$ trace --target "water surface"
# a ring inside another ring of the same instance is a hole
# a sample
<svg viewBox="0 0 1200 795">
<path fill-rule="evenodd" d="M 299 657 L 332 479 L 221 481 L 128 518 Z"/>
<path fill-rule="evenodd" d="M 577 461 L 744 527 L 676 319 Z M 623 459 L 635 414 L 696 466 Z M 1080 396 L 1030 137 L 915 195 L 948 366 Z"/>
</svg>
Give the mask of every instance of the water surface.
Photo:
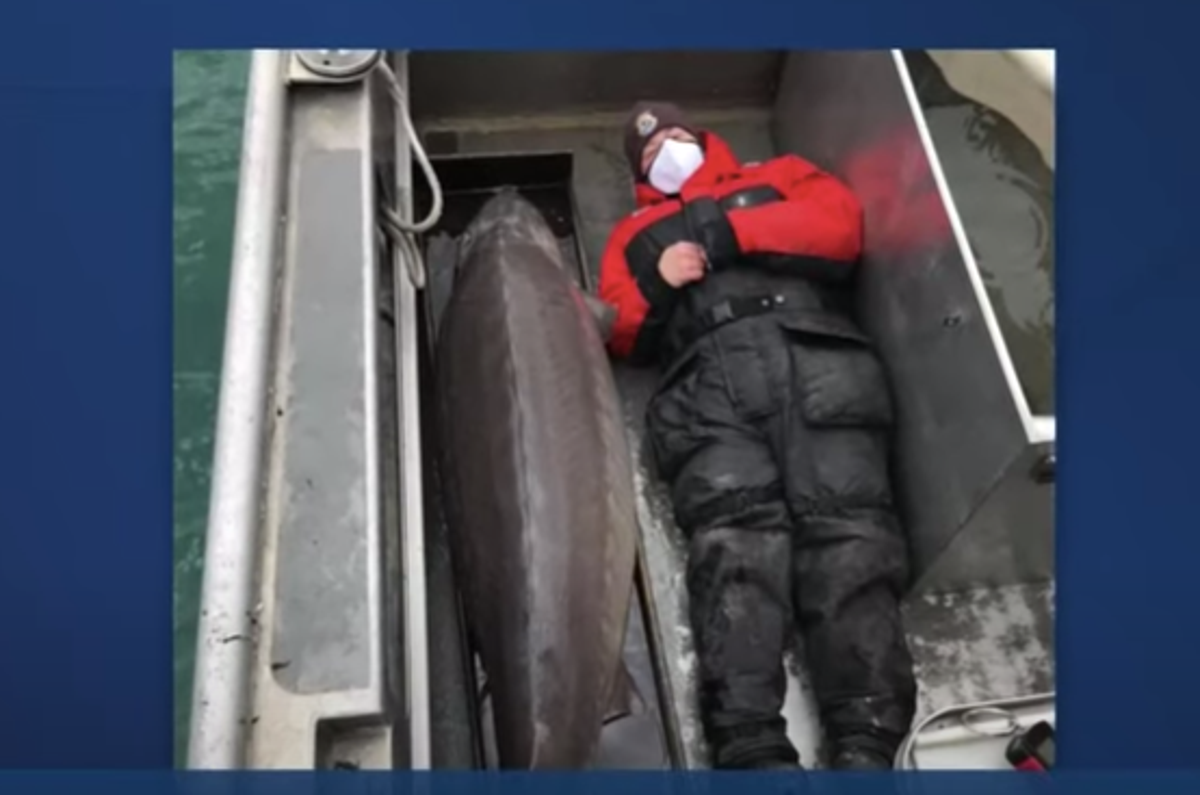
<svg viewBox="0 0 1200 795">
<path fill-rule="evenodd" d="M 1033 141 L 1006 116 L 955 91 L 931 57 L 921 51 L 906 52 L 906 60 L 925 113 L 932 139 L 1027 399 L 1034 414 L 1053 415 L 1055 406 L 1054 283 L 1054 173 Z"/>
<path fill-rule="evenodd" d="M 223 340 L 223 326 L 230 259 L 245 81 L 249 62 L 248 52 L 176 52 L 174 63 L 174 292 L 173 296 L 174 500 L 175 747 L 177 764 L 184 759 L 190 708 L 191 685 L 216 404 Z"/>
</svg>

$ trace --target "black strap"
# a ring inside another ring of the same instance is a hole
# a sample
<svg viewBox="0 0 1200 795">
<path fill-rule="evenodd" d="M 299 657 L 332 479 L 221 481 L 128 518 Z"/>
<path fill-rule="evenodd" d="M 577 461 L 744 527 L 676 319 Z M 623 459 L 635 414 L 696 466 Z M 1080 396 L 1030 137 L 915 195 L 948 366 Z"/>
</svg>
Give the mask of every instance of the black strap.
<svg viewBox="0 0 1200 795">
<path fill-rule="evenodd" d="M 730 265 L 740 252 L 737 235 L 728 217 L 729 210 L 749 208 L 781 200 L 783 196 L 771 186 L 753 186 L 730 194 L 718 200 L 708 197 L 698 198 L 685 203 L 682 207 L 690 238 L 702 246 L 707 255 L 710 267 L 716 269 Z"/>
<path fill-rule="evenodd" d="M 734 321 L 775 311 L 810 307 L 798 307 L 794 301 L 783 295 L 730 298 L 720 302 L 698 314 L 688 337 L 695 338 Z"/>
<path fill-rule="evenodd" d="M 719 200 L 720 207 L 726 212 L 736 209 L 743 209 L 783 200 L 784 196 L 771 186 L 764 185 L 747 188 L 730 194 Z"/>
</svg>

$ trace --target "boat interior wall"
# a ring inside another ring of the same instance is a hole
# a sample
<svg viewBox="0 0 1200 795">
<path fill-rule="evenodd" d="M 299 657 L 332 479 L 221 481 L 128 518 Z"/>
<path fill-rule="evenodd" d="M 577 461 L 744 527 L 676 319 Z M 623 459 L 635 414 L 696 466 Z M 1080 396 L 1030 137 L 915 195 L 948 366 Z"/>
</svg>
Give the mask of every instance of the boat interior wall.
<svg viewBox="0 0 1200 795">
<path fill-rule="evenodd" d="M 548 114 L 568 116 L 604 111 L 626 112 L 632 101 L 639 98 L 669 98 L 689 108 L 764 106 L 770 104 L 784 55 L 773 51 L 680 51 L 664 52 L 640 51 L 586 52 L 417 52 L 410 55 L 413 117 L 428 122 L 434 120 L 544 116 Z"/>
</svg>

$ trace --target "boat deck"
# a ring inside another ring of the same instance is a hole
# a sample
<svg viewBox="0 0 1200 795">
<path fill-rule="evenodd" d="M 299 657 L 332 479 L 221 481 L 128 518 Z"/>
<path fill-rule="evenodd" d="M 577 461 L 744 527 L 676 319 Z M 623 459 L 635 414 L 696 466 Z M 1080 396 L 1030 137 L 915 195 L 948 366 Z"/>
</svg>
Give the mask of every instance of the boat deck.
<svg viewBox="0 0 1200 795">
<path fill-rule="evenodd" d="M 210 529 L 191 750 L 192 766 L 408 768 L 470 768 L 489 764 L 485 695 L 464 633 L 427 442 L 429 343 L 447 287 L 441 263 L 453 257 L 445 237 L 426 236 L 427 290 L 419 294 L 374 224 L 380 202 L 422 214 L 420 170 L 397 169 L 412 153 L 379 77 L 346 86 L 294 81 L 283 98 L 263 87 L 288 66 L 259 59 L 248 118 L 233 291 L 249 283 L 248 309 L 231 308 L 228 372 L 262 373 L 260 393 L 254 380 L 224 384 L 217 455 L 259 456 L 257 466 L 228 470 L 258 476 L 231 480 L 215 472 L 214 511 Z M 900 381 L 901 404 L 937 414 L 910 437 L 906 450 L 975 438 L 987 452 L 946 483 L 951 497 L 931 503 L 919 487 L 937 472 L 911 469 L 914 523 L 925 530 L 913 541 L 919 577 L 905 607 L 906 626 L 918 669 L 922 715 L 956 704 L 1018 697 L 1054 690 L 1049 500 L 1022 478 L 1043 448 L 1025 443 L 1021 412 L 1004 407 L 1001 421 L 968 407 L 952 412 L 911 388 L 913 367 L 902 352 L 884 352 Z M 571 209 L 561 220 L 585 290 L 595 284 L 601 253 L 613 224 L 633 209 L 631 187 L 620 145 L 621 110 L 639 70 L 615 79 L 608 96 L 552 116 L 513 106 L 513 97 L 459 96 L 439 101 L 438 82 L 457 79 L 453 69 L 432 69 L 454 53 L 395 57 L 396 75 L 412 93 L 416 127 L 435 162 L 493 156 L 565 156 Z M 691 639 L 686 619 L 682 540 L 643 447 L 643 413 L 657 374 L 618 363 L 614 366 L 636 464 L 643 578 L 627 651 L 638 689 L 663 730 L 665 757 L 681 767 L 704 767 L 708 759 L 696 717 Z M 718 92 L 701 80 L 683 80 L 669 96 L 694 109 L 695 122 L 720 134 L 745 162 L 793 150 L 837 171 L 836 144 L 790 121 L 776 78 L 792 82 L 781 54 L 732 57 Z M 903 273 L 947 272 L 962 319 L 948 344 L 980 352 L 987 343 L 986 312 L 975 313 L 961 248 L 953 242 L 936 252 L 912 252 Z M 805 765 L 819 764 L 822 737 L 799 654 L 792 653 L 786 716 Z M 836 71 L 850 77 L 881 69 L 897 113 L 910 113 L 894 71 L 902 61 L 885 52 L 854 55 Z M 963 514 L 963 505 L 984 499 L 966 476 L 980 474 L 1006 499 Z M 895 164 L 897 181 L 928 178 L 929 163 L 918 153 Z M 978 390 L 1008 395 L 999 368 L 987 363 Z M 550 93 L 582 79 L 577 63 L 551 81 Z M 902 282 L 894 295 L 907 299 L 927 282 Z M 258 343 L 234 325 L 257 317 Z M 924 343 L 926 357 L 945 357 L 945 350 Z M 1002 429 L 978 433 L 976 422 Z"/>
</svg>

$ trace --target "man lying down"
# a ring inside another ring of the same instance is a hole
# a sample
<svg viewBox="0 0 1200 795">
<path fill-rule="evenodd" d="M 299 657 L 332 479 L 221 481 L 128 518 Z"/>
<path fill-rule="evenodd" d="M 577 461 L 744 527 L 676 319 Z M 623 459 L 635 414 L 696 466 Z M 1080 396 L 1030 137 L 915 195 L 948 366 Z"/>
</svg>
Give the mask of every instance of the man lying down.
<svg viewBox="0 0 1200 795">
<path fill-rule="evenodd" d="M 605 319 L 611 355 L 663 367 L 659 387 L 647 410 L 647 433 L 659 473 L 669 486 L 676 519 L 689 541 L 687 585 L 698 657 L 701 716 L 716 768 L 781 769 L 801 767 L 781 714 L 786 688 L 783 654 L 791 633 L 800 630 L 835 770 L 888 769 L 915 711 L 916 685 L 898 608 L 907 575 L 907 548 L 893 503 L 887 460 L 892 407 L 884 370 L 852 315 L 851 284 L 862 243 L 862 210 L 846 185 L 799 157 L 788 154 L 760 164 L 742 166 L 720 137 L 692 126 L 678 106 L 644 102 L 633 108 L 623 145 L 635 183 L 637 210 L 614 227 L 601 264 L 599 297 L 612 308 Z"/>
</svg>

